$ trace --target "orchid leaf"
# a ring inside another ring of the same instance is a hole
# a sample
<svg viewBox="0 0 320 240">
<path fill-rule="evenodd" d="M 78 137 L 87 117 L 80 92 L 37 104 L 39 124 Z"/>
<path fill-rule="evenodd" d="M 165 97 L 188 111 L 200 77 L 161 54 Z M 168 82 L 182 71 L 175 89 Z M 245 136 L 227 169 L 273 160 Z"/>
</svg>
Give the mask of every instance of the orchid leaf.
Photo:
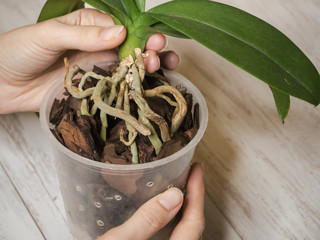
<svg viewBox="0 0 320 240">
<path fill-rule="evenodd" d="M 141 13 L 144 12 L 145 12 L 145 0 L 135 0 L 136 5 L 139 10 Z"/>
<path fill-rule="evenodd" d="M 109 6 L 109 7 L 113 9 L 117 9 L 120 13 L 121 12 L 125 14 L 125 9 L 122 4 L 121 1 L 122 0 L 100 0 L 103 2 Z"/>
<path fill-rule="evenodd" d="M 112 14 L 112 12 L 110 8 L 109 8 L 107 4 L 106 4 L 100 0 L 81 0 L 93 7 L 106 13 L 111 14 Z"/>
<path fill-rule="evenodd" d="M 275 102 L 277 108 L 278 114 L 280 118 L 282 121 L 283 122 L 287 115 L 290 107 L 290 99 L 289 95 L 283 93 L 278 90 L 271 87 L 270 86 L 271 91 L 272 91 Z"/>
<path fill-rule="evenodd" d="M 115 24 L 120 25 L 122 24 L 119 19 L 114 16 L 110 8 L 103 2 L 99 0 L 82 0 L 91 6 L 106 13 L 111 16 Z"/>
<path fill-rule="evenodd" d="M 153 28 L 164 34 L 175 37 L 180 38 L 189 38 L 189 37 L 180 32 L 165 24 L 161 22 L 159 22 L 152 25 L 152 29 Z"/>
<path fill-rule="evenodd" d="M 297 46 L 283 34 L 278 30 L 262 20 L 252 15 L 234 7 L 212 1 L 182 0 L 168 2 L 150 9 L 148 12 L 152 17 L 206 46 L 231 62 L 265 82 L 273 88 L 280 91 L 285 94 L 297 97 L 315 105 L 318 105 L 320 101 L 320 76 L 317 70 L 311 62 Z"/>
<path fill-rule="evenodd" d="M 123 6 L 127 15 L 133 20 L 138 17 L 140 13 L 136 5 L 134 0 L 121 0 Z"/>
<path fill-rule="evenodd" d="M 85 3 L 80 0 L 47 0 L 41 11 L 39 16 L 37 22 L 41 22 L 46 20 L 64 15 L 79 9 L 84 8 L 84 4 Z"/>
<path fill-rule="evenodd" d="M 120 0 L 100 0 L 104 3 L 109 7 L 112 13 L 121 23 L 127 27 L 131 25 L 132 23 L 131 19 L 127 16 L 124 8 Z"/>
</svg>

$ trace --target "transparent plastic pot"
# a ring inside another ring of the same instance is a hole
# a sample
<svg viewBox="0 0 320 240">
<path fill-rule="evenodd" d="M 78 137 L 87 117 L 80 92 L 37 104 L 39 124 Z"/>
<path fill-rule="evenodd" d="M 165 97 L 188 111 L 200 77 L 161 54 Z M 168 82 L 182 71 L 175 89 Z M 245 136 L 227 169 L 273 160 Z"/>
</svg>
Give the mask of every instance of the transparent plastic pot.
<svg viewBox="0 0 320 240">
<path fill-rule="evenodd" d="M 76 154 L 65 147 L 54 137 L 50 130 L 53 126 L 49 122 L 49 116 L 52 105 L 55 98 L 62 99 L 64 96 L 63 80 L 56 82 L 47 93 L 42 103 L 40 110 L 40 117 L 41 125 L 45 133 L 51 141 L 54 156 L 56 163 L 59 180 L 65 208 L 71 232 L 76 239 L 81 240 L 90 240 L 95 239 L 110 229 L 123 223 L 146 201 L 170 187 L 174 186 L 184 190 L 192 159 L 196 146 L 201 139 L 206 129 L 208 118 L 208 112 L 205 100 L 198 89 L 188 80 L 177 72 L 165 71 L 165 75 L 170 81 L 173 86 L 180 84 L 188 90 L 186 91 L 193 95 L 193 103 L 199 103 L 199 128 L 193 139 L 181 150 L 163 159 L 148 163 L 132 165 L 123 165 L 107 164 L 91 160 Z M 168 239 L 174 227 L 179 219 L 177 217 L 164 228 L 160 232 L 151 239 Z M 85 68 L 82 69 L 89 70 L 93 68 Z M 106 65 L 106 63 L 97 65 Z"/>
</svg>

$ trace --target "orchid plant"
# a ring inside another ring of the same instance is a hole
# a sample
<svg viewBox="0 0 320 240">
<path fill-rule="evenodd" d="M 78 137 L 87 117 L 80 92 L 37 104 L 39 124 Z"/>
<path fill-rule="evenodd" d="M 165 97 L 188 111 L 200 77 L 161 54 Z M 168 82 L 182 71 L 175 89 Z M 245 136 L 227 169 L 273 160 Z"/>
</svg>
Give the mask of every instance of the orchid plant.
<svg viewBox="0 0 320 240">
<path fill-rule="evenodd" d="M 287 37 L 273 26 L 250 14 L 234 7 L 224 4 L 207 0 L 180 0 L 170 1 L 145 11 L 145 0 L 48 0 L 44 6 L 38 20 L 43 21 L 47 19 L 63 15 L 84 7 L 84 2 L 110 15 L 113 19 L 114 23 L 124 25 L 127 29 L 127 38 L 120 47 L 119 52 L 120 66 L 112 77 L 108 78 L 88 73 L 83 77 L 78 87 L 72 86 L 72 77 L 81 70 L 75 66 L 66 76 L 65 84 L 72 96 L 82 99 L 82 114 L 94 115 L 96 110 L 100 108 L 102 123 L 101 137 L 104 138 L 107 125 L 105 115 L 111 115 L 125 120 L 129 134 L 128 141 L 123 140 L 131 149 L 134 157 L 135 148 L 134 140 L 137 133 L 148 135 L 156 151 L 159 151 L 162 142 L 168 141 L 172 135 L 178 128 L 185 115 L 186 102 L 177 89 L 168 85 L 164 85 L 151 90 L 144 90 L 141 84 L 145 76 L 142 54 L 147 40 L 152 34 L 161 33 L 180 38 L 189 38 L 197 41 L 249 73 L 268 84 L 273 94 L 280 119 L 284 121 L 290 106 L 290 95 L 306 101 L 316 106 L 320 103 L 320 77 L 317 70 L 305 54 Z M 150 108 L 144 98 L 154 96 L 162 97 L 176 109 L 173 115 L 171 129 L 168 128 L 168 124 Z M 82 87 L 88 76 L 94 77 L 100 80 L 95 88 L 82 90 Z M 130 112 L 128 95 L 138 107 L 139 119 L 135 119 Z M 157 136 L 150 122 L 155 122 L 161 131 L 161 137 Z M 95 101 L 92 110 L 88 110 L 88 96 Z M 163 93 L 171 93 L 176 101 L 171 100 Z"/>
</svg>

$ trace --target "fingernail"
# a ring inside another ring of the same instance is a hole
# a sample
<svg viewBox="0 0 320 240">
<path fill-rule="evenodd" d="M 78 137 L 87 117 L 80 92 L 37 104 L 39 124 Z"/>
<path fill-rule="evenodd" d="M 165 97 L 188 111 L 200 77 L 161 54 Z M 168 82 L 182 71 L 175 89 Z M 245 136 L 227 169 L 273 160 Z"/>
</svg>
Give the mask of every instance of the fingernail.
<svg viewBox="0 0 320 240">
<path fill-rule="evenodd" d="M 165 39 L 166 41 L 164 48 L 161 50 L 164 50 L 168 48 L 168 45 L 169 43 L 167 38 Z"/>
<path fill-rule="evenodd" d="M 158 199 L 158 201 L 163 207 L 169 211 L 173 210 L 176 207 L 183 201 L 183 195 L 181 191 L 177 188 L 173 187 L 162 193 Z"/>
<path fill-rule="evenodd" d="M 100 37 L 102 40 L 107 41 L 114 40 L 120 33 L 121 32 L 123 31 L 124 27 L 125 26 L 117 25 L 115 26 L 109 27 L 105 29 L 101 32 Z"/>
<path fill-rule="evenodd" d="M 159 70 L 161 66 L 161 62 L 159 56 L 157 54 L 158 66 L 158 67 L 156 71 L 158 71 Z"/>
</svg>

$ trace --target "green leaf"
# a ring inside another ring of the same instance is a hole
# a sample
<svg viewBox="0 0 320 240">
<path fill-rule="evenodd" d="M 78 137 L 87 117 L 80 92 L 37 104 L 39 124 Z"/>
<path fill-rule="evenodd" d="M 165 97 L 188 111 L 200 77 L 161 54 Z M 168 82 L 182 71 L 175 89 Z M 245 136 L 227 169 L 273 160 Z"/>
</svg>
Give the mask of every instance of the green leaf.
<svg viewBox="0 0 320 240">
<path fill-rule="evenodd" d="M 145 12 L 145 0 L 135 0 L 136 5 L 139 10 L 141 13 Z"/>
<path fill-rule="evenodd" d="M 96 9 L 103 11 L 105 13 L 112 14 L 112 12 L 110 8 L 103 2 L 99 0 L 81 0 L 83 1 Z"/>
<path fill-rule="evenodd" d="M 279 90 L 284 93 L 297 97 L 315 105 L 318 105 L 320 101 L 320 75 L 309 59 L 304 54 L 294 43 L 278 30 L 262 20 L 239 9 L 223 4 L 209 1 L 185 0 L 181 1 L 172 1 L 158 6 L 148 11 L 151 16 L 199 42 L 241 68 L 262 80 L 272 87 Z"/>
<path fill-rule="evenodd" d="M 110 8 L 105 3 L 100 0 L 82 0 L 91 6 L 105 13 L 106 13 L 111 16 L 115 24 L 120 25 L 122 24 L 118 18 L 114 16 Z"/>
<path fill-rule="evenodd" d="M 123 6 L 127 15 L 133 20 L 138 17 L 140 13 L 134 1 L 135 0 L 121 0 Z"/>
<path fill-rule="evenodd" d="M 84 4 L 85 3 L 80 0 L 47 0 L 41 11 L 38 19 L 37 22 L 41 22 L 46 20 L 64 15 L 79 9 L 84 8 Z"/>
<path fill-rule="evenodd" d="M 133 25 L 134 28 L 137 28 L 141 26 L 150 26 L 158 22 L 159 22 L 159 21 L 153 18 L 147 14 L 145 13 L 140 13 L 138 17 L 134 20 Z"/>
<path fill-rule="evenodd" d="M 132 23 L 131 19 L 127 16 L 124 8 L 120 0 L 100 0 L 104 3 L 109 7 L 112 13 L 121 23 L 127 27 L 131 25 Z"/>
<path fill-rule="evenodd" d="M 161 22 L 159 22 L 155 24 L 151 26 L 151 27 L 164 34 L 175 37 L 180 38 L 189 38 L 189 37 L 180 32 L 165 24 Z"/>
<path fill-rule="evenodd" d="M 289 95 L 283 93 L 278 90 L 271 87 L 270 86 L 271 91 L 272 91 L 275 102 L 277 108 L 278 114 L 280 118 L 282 121 L 283 122 L 287 115 L 290 107 L 290 99 Z"/>
<path fill-rule="evenodd" d="M 103 2 L 111 7 L 111 8 L 116 9 L 121 12 L 125 14 L 125 10 L 121 2 L 121 0 L 100 0 Z"/>
</svg>

